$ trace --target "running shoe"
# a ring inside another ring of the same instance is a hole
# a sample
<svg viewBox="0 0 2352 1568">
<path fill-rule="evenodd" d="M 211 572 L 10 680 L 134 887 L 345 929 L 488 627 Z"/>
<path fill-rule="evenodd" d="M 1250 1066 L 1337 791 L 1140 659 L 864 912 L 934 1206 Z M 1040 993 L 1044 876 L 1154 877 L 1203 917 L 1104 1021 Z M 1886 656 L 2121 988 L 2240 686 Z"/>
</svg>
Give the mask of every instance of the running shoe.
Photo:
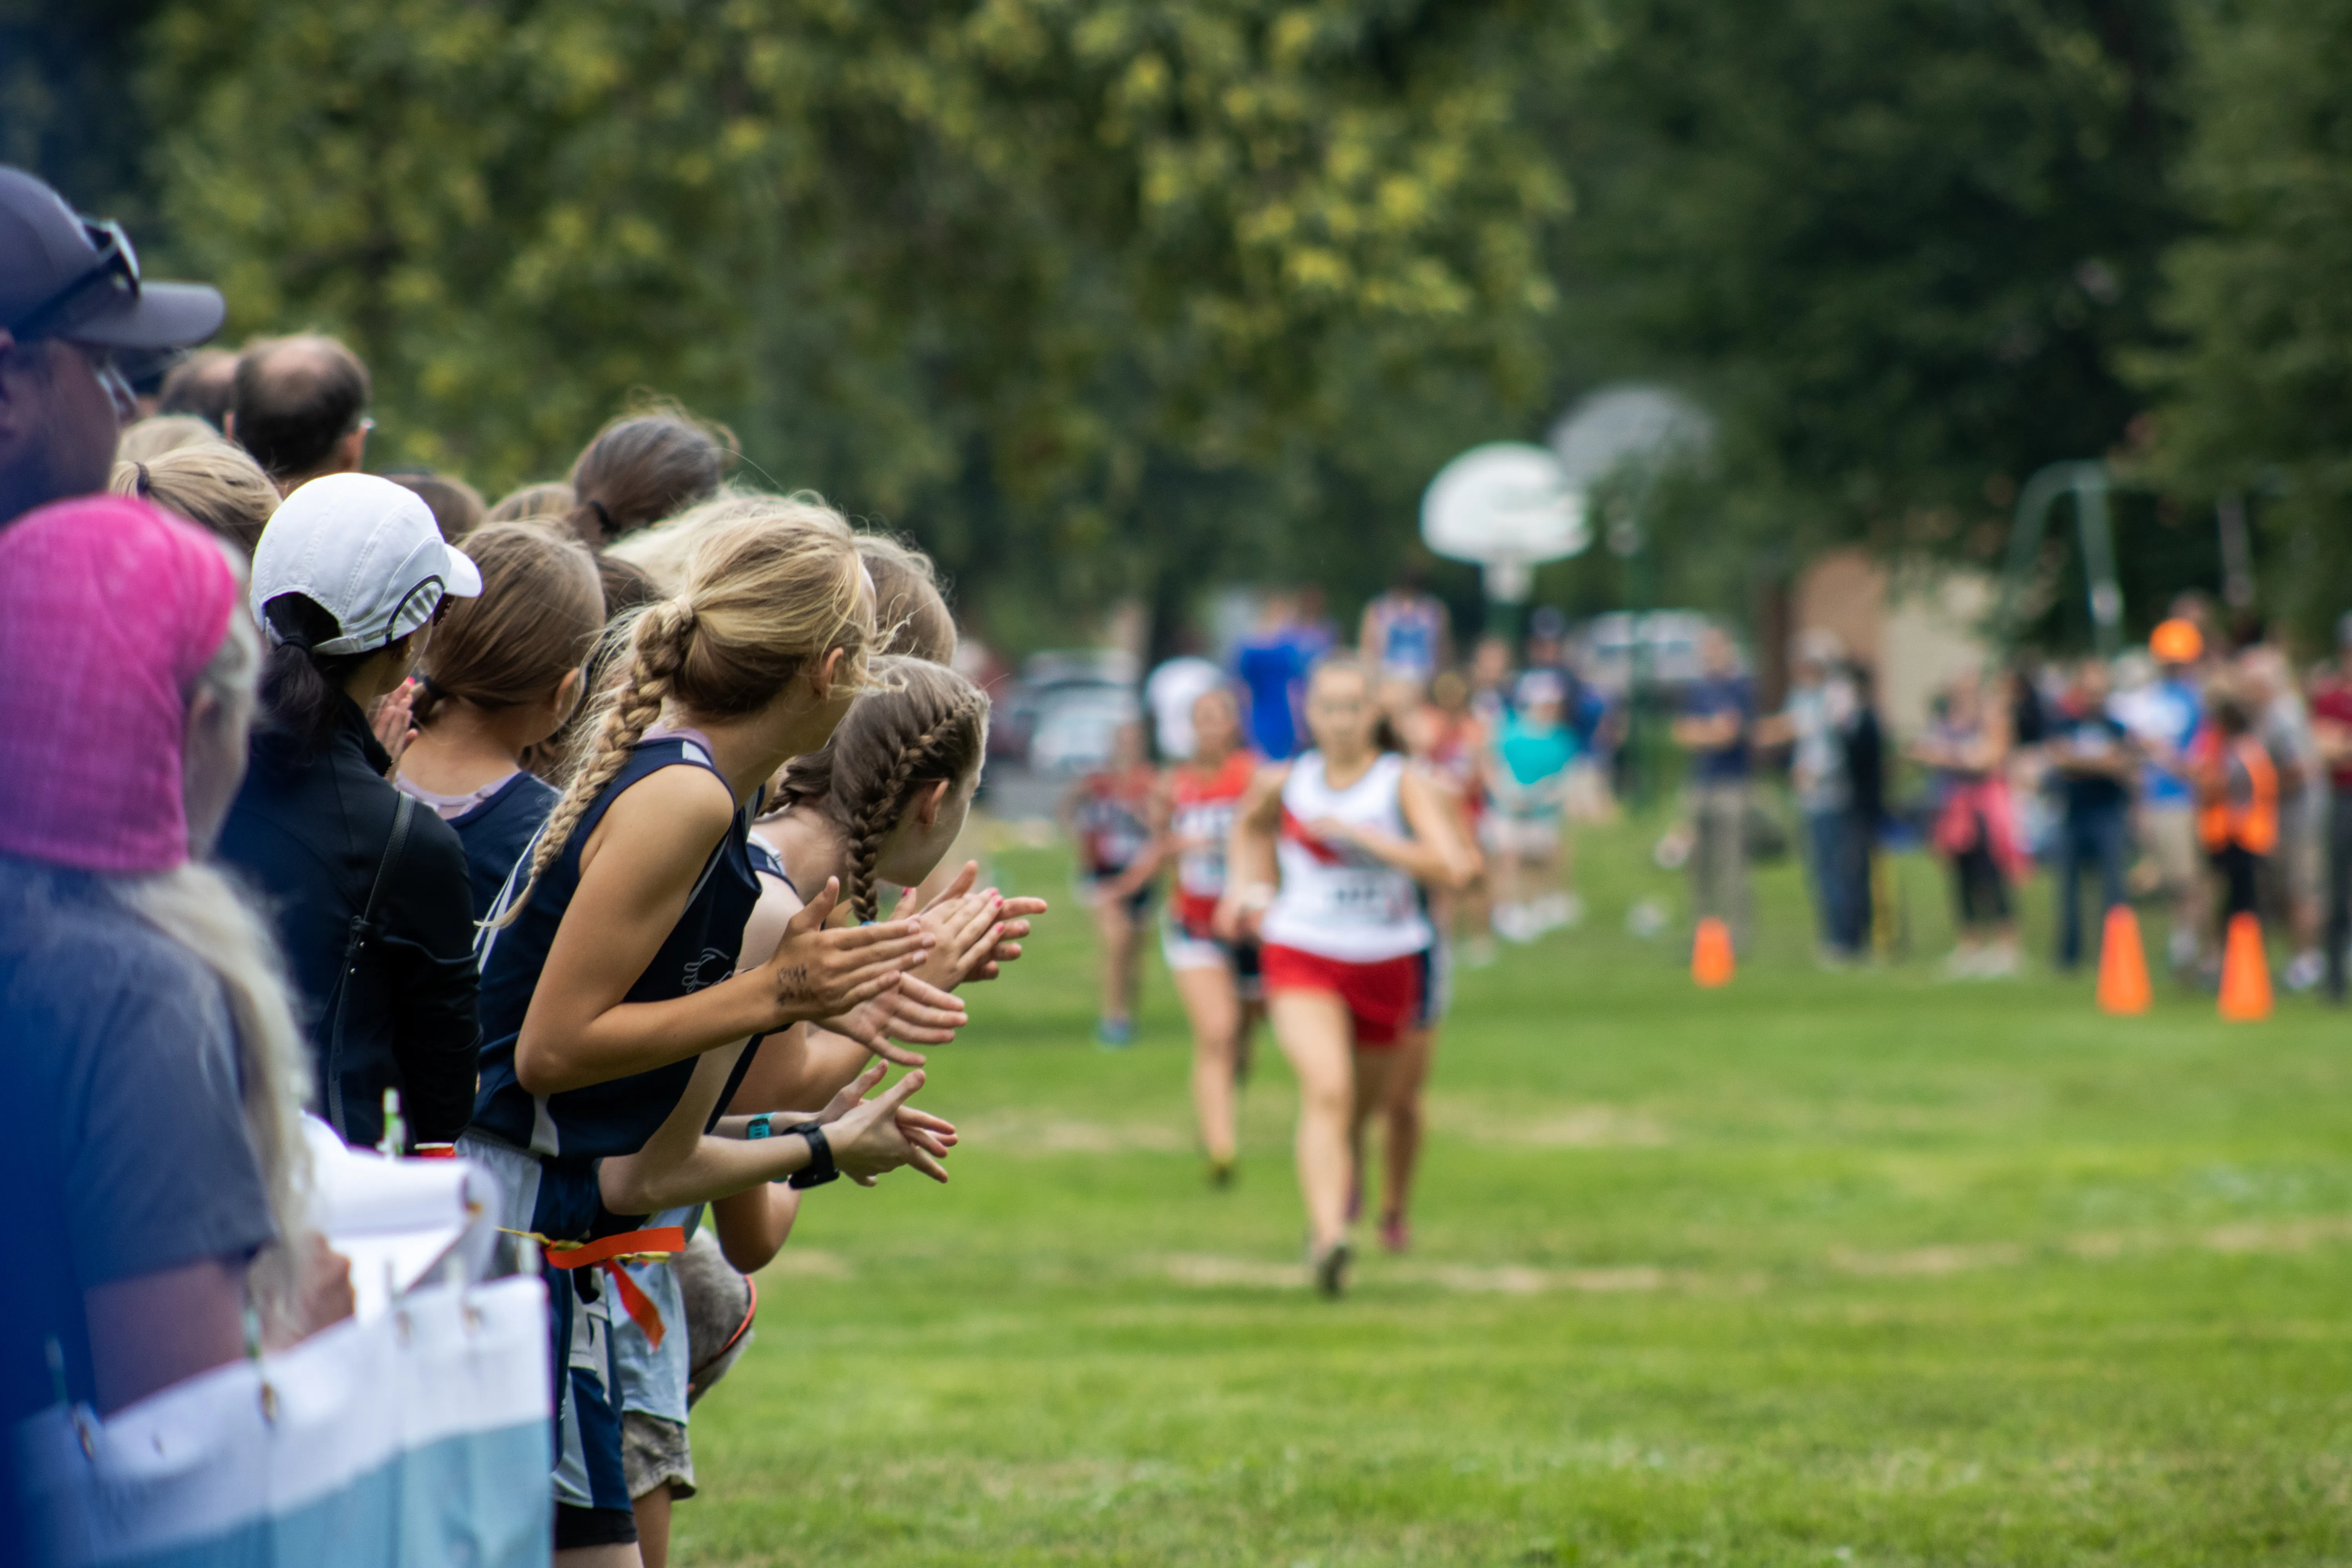
<svg viewBox="0 0 2352 1568">
<path fill-rule="evenodd" d="M 1351 1260 L 1351 1247 L 1343 1238 L 1314 1257 L 1311 1261 L 1315 1288 L 1324 1298 L 1336 1300 L 1343 1295 L 1347 1285 L 1347 1272 Z"/>
<path fill-rule="evenodd" d="M 1122 1050 L 1132 1045 L 1135 1037 L 1135 1029 L 1131 1021 L 1105 1018 L 1098 1020 L 1096 1037 L 1099 1046 L 1106 1050 Z"/>
<path fill-rule="evenodd" d="M 1411 1237 L 1409 1222 L 1400 1214 L 1392 1213 L 1382 1216 L 1379 1226 L 1379 1236 L 1384 1248 L 1393 1254 L 1403 1254 L 1410 1250 Z"/>
<path fill-rule="evenodd" d="M 2317 987 L 2325 978 L 2326 967 L 2322 954 L 2315 951 L 2306 951 L 2295 956 L 2286 967 L 2283 979 L 2284 988 L 2295 993 L 2308 992 Z"/>
<path fill-rule="evenodd" d="M 1234 1185 L 1237 1173 L 1237 1163 L 1232 1159 L 1211 1159 L 1207 1166 L 1207 1182 L 1212 1188 L 1221 1190 L 1229 1189 Z"/>
</svg>

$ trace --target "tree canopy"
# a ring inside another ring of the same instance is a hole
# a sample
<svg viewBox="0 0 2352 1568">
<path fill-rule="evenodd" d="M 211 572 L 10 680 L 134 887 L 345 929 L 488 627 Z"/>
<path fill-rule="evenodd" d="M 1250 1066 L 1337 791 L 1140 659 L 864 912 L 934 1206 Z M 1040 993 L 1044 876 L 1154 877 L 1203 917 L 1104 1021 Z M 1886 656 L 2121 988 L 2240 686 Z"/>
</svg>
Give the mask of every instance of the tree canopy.
<svg viewBox="0 0 2352 1568">
<path fill-rule="evenodd" d="M 2352 374 L 2332 281 L 2352 168 L 2334 89 L 2352 50 L 2352 0 L 391 0 L 364 10 L 271 0 L 0 0 L 0 140 L 82 199 L 156 219 L 158 261 L 223 283 L 236 334 L 313 326 L 347 335 L 377 370 L 382 456 L 446 466 L 489 488 L 559 471 L 590 430 L 636 395 L 667 394 L 739 431 L 751 479 L 812 488 L 928 543 L 1014 643 L 1065 636 L 1071 609 L 1139 594 L 1168 613 L 1220 579 L 1314 575 L 1343 599 L 1376 587 L 1411 547 L 1418 492 L 1444 458 L 1478 439 L 1535 436 L 1581 391 L 1624 376 L 1671 383 L 1713 410 L 1721 437 L 1712 467 L 1665 491 L 1660 593 L 1729 605 L 1754 568 L 1843 540 L 1990 561 L 2018 484 L 2047 460 L 2117 454 L 2189 507 L 2239 488 L 2293 550 L 2270 556 L 2317 604 L 2336 587 L 2326 522 L 2351 479 L 2341 385 Z"/>
<path fill-rule="evenodd" d="M 2352 5 L 2343 0 L 2242 0 L 2193 14 L 2196 46 L 2187 94 L 2202 108 L 2179 176 L 2200 227 L 2169 254 L 2163 321 L 2174 336 L 2142 360 L 2143 380 L 2160 398 L 2154 470 L 2177 493 L 2200 498 L 2244 491 L 2271 537 L 2268 603 L 2315 630 L 2342 609 L 2352 577 L 2352 542 L 2345 524 L 2352 499 L 2352 298 L 2341 282 L 2352 270 Z"/>
<path fill-rule="evenodd" d="M 1717 524 L 1800 550 L 1845 539 L 1992 557 L 2019 483 L 2043 462 L 2103 454 L 2122 441 L 2139 401 L 2123 376 L 2122 354 L 2147 338 L 2159 251 L 2178 225 L 2165 174 L 2174 131 L 2166 105 L 2175 48 L 2166 6 L 2075 0 L 1766 0 L 1729 6 L 1696 0 L 1622 0 L 1603 49 L 1558 116 L 1559 142 L 1583 200 L 1559 240 L 1567 361 L 1590 374 L 1675 377 L 1717 412 L 1724 437 L 1717 483 L 1695 496 Z"/>
<path fill-rule="evenodd" d="M 1005 0 L 977 5 L 402 0 L 364 12 L 279 0 L 205 0 L 163 9 L 146 81 L 164 125 L 158 184 L 181 256 L 227 286 L 236 331 L 307 322 L 346 334 L 378 370 L 389 448 L 499 484 L 551 471 L 634 388 L 656 388 L 734 424 L 760 472 L 911 529 L 967 579 L 1003 578 L 1047 603 L 1133 590 L 1167 597 L 1208 569 L 1360 568 L 1366 528 L 1398 548 L 1412 526 L 1393 469 L 1438 461 L 1451 432 L 1408 429 L 1409 417 L 1451 400 L 1463 416 L 1512 417 L 1543 385 L 1538 322 L 1555 303 L 1541 242 L 1566 197 L 1517 101 L 1538 8 L 1503 4 L 1119 4 Z M 1353 515 L 1376 492 L 1386 515 Z"/>
</svg>

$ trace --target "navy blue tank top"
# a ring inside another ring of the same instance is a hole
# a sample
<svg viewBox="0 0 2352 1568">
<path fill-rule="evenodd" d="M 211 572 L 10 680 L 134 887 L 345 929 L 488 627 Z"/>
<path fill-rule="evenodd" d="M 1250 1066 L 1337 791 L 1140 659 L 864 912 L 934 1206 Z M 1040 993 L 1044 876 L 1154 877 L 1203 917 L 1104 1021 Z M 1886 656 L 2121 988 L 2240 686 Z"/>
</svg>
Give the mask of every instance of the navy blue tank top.
<svg viewBox="0 0 2352 1568">
<path fill-rule="evenodd" d="M 694 1072 L 695 1058 L 585 1088 L 535 1097 L 520 1088 L 514 1072 L 515 1042 L 552 942 L 580 880 L 580 853 L 612 803 L 635 784 L 667 766 L 699 766 L 723 778 L 701 746 L 688 737 L 674 735 L 640 742 L 623 769 L 583 814 L 558 860 L 549 868 L 511 927 L 485 926 L 477 952 L 481 965 L 480 1006 L 484 1042 L 473 1129 L 547 1161 L 569 1163 L 636 1152 L 677 1105 Z M 758 807 L 757 798 L 740 813 L 705 866 L 685 910 L 623 1000 L 634 1004 L 675 999 L 727 979 L 735 970 L 745 925 L 760 892 L 748 845 L 748 826 Z M 498 900 L 497 913 L 511 902 L 527 875 L 527 859 Z"/>
</svg>

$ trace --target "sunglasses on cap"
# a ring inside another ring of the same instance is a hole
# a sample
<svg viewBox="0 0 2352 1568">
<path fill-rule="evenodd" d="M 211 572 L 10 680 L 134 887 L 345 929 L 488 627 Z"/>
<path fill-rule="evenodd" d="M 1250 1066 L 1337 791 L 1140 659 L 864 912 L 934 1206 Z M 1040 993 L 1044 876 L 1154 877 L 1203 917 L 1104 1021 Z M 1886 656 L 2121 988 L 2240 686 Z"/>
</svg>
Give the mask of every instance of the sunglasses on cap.
<svg viewBox="0 0 2352 1568">
<path fill-rule="evenodd" d="M 53 337 L 70 337 L 77 328 L 117 307 L 125 300 L 137 300 L 141 287 L 141 267 L 129 237 L 118 222 L 77 215 L 86 236 L 98 251 L 97 259 L 89 268 L 7 329 L 20 342 Z"/>
</svg>

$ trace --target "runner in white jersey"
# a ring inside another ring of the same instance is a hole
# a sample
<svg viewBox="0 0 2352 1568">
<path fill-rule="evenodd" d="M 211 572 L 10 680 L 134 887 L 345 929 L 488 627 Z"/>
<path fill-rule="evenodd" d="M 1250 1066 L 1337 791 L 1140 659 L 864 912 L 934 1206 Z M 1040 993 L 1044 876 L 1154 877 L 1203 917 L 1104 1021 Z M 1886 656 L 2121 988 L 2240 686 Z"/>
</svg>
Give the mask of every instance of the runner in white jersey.
<svg viewBox="0 0 2352 1568">
<path fill-rule="evenodd" d="M 1419 1031 L 1432 930 L 1423 910 L 1418 883 L 1459 889 L 1477 875 L 1479 860 L 1436 784 L 1375 741 L 1381 720 L 1362 662 L 1344 656 L 1325 658 L 1310 675 L 1305 710 L 1316 748 L 1291 764 L 1263 772 L 1236 818 L 1221 923 L 1228 931 L 1257 927 L 1263 942 L 1262 967 L 1274 1033 L 1301 1080 L 1302 1104 L 1297 1143 L 1299 1179 L 1310 1222 L 1310 1263 L 1318 1288 L 1333 1296 L 1344 1288 L 1352 1193 L 1358 1190 L 1357 1149 L 1364 1121 L 1419 1074 L 1400 1071 L 1403 1049 Z"/>
</svg>

